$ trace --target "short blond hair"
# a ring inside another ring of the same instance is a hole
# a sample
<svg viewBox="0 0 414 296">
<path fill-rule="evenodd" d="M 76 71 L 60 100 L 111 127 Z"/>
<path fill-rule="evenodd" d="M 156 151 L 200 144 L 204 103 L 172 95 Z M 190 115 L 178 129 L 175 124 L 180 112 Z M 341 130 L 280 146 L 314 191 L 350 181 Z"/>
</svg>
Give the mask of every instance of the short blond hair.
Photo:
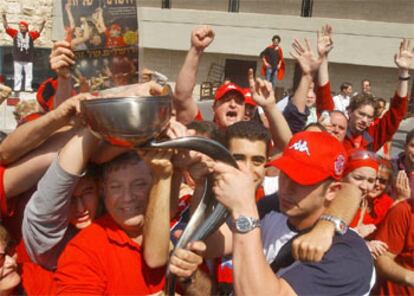
<svg viewBox="0 0 414 296">
<path fill-rule="evenodd" d="M 37 100 L 32 99 L 30 100 L 20 101 L 15 107 L 14 115 L 19 119 L 24 118 L 29 115 L 41 111 L 41 108 L 37 101 Z"/>
</svg>

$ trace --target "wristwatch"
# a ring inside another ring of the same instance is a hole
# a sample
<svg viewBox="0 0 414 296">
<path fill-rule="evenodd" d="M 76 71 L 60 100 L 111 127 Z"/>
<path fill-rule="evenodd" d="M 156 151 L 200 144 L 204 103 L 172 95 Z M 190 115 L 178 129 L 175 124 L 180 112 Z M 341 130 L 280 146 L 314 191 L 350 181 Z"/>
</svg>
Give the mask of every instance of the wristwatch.
<svg viewBox="0 0 414 296">
<path fill-rule="evenodd" d="M 348 226 L 345 222 L 338 218 L 334 216 L 326 214 L 324 214 L 318 219 L 328 221 L 334 224 L 335 228 L 335 232 L 340 235 L 344 235 L 347 231 L 348 230 Z"/>
<path fill-rule="evenodd" d="M 229 218 L 228 222 L 230 229 L 234 232 L 243 233 L 247 233 L 256 228 L 256 227 L 260 227 L 260 219 L 258 219 L 241 215 L 236 219 L 234 220 Z"/>
</svg>

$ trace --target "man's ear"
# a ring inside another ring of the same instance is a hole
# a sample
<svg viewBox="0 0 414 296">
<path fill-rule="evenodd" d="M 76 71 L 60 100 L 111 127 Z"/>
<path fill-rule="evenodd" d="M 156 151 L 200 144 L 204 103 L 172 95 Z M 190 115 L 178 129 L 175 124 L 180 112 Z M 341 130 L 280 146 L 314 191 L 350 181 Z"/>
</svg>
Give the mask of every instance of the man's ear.
<svg viewBox="0 0 414 296">
<path fill-rule="evenodd" d="M 342 183 L 338 181 L 333 181 L 328 187 L 325 194 L 325 199 L 328 201 L 332 201 L 335 197 L 338 191 L 343 187 Z"/>
</svg>

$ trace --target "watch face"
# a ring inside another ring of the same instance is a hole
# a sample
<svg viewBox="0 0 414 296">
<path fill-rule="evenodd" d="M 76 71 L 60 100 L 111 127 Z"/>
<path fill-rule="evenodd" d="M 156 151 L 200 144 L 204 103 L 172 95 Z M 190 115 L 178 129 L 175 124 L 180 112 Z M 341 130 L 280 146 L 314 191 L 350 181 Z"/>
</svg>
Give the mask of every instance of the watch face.
<svg viewBox="0 0 414 296">
<path fill-rule="evenodd" d="M 242 232 L 246 232 L 250 230 L 251 230 L 252 224 L 252 222 L 248 218 L 244 216 L 240 216 L 236 221 L 236 227 L 237 231 Z"/>
</svg>

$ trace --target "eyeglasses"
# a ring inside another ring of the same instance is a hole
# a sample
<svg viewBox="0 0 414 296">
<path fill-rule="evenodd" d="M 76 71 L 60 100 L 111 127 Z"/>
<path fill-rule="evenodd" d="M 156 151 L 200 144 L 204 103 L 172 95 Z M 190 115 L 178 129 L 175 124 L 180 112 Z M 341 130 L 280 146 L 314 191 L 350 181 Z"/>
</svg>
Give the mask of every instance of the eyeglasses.
<svg viewBox="0 0 414 296">
<path fill-rule="evenodd" d="M 3 253 L 0 253 L 0 268 L 3 267 L 6 259 L 6 255 L 10 256 L 11 258 L 16 252 L 16 243 L 13 241 L 12 241 L 8 243 Z"/>
</svg>

